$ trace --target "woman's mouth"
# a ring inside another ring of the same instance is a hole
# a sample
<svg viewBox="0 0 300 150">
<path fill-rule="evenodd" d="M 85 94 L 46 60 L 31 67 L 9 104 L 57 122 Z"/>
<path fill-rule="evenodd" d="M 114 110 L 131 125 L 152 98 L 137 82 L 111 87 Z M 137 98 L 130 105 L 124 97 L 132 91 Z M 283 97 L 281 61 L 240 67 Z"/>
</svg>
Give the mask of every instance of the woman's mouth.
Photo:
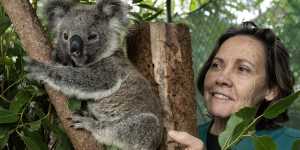
<svg viewBox="0 0 300 150">
<path fill-rule="evenodd" d="M 228 95 L 221 92 L 212 92 L 211 95 L 216 98 L 222 100 L 227 100 L 225 101 L 230 100 L 232 101 L 233 99 L 229 96 Z"/>
</svg>

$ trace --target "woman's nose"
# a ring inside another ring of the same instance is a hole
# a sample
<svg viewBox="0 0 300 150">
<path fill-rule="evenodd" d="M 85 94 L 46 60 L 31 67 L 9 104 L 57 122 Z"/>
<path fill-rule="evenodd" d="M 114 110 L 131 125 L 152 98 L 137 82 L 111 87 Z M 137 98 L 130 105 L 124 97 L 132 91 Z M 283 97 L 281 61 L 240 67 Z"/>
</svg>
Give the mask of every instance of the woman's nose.
<svg viewBox="0 0 300 150">
<path fill-rule="evenodd" d="M 221 71 L 220 72 L 216 79 L 216 84 L 222 86 L 226 86 L 231 87 L 233 85 L 232 78 L 232 71 L 228 69 L 225 69 Z"/>
</svg>

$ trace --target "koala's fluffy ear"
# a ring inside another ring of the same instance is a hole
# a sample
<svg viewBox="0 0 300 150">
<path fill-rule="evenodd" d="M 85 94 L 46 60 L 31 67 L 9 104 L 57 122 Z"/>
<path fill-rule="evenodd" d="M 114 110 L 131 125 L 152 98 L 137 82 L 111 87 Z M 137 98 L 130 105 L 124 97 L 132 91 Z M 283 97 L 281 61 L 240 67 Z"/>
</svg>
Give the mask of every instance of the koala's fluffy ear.
<svg viewBox="0 0 300 150">
<path fill-rule="evenodd" d="M 47 18 L 48 24 L 49 27 L 52 28 L 57 24 L 57 21 L 63 17 L 70 9 L 72 7 L 76 4 L 76 1 L 74 0 L 45 0 L 43 7 L 43 13 L 46 18 Z"/>
<path fill-rule="evenodd" d="M 100 12 L 101 13 L 112 18 L 113 17 L 117 17 L 121 19 L 126 18 L 127 16 L 128 9 L 128 5 L 127 5 L 120 0 L 97 0 L 96 3 L 97 7 Z"/>
</svg>

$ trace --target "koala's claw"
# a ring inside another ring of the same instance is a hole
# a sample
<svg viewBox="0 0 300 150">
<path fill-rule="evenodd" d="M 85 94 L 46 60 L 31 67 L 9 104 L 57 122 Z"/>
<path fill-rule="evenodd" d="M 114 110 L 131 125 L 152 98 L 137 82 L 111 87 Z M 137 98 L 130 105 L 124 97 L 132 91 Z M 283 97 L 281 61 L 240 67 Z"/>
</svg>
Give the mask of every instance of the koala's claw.
<svg viewBox="0 0 300 150">
<path fill-rule="evenodd" d="M 28 56 L 24 56 L 23 59 L 26 63 L 29 63 L 33 60 Z"/>
<path fill-rule="evenodd" d="M 35 80 L 41 83 L 42 81 L 46 79 L 47 75 L 46 76 L 47 72 L 47 68 L 44 64 L 30 58 L 31 57 L 26 56 L 24 57 L 23 58 L 24 62 L 25 60 L 25 65 L 24 70 L 27 72 L 26 77 L 30 80 Z"/>
<path fill-rule="evenodd" d="M 87 129 L 87 130 L 92 128 L 94 123 L 94 120 L 92 118 L 88 117 L 86 117 L 73 113 L 72 117 L 69 119 L 72 121 L 72 125 L 71 126 L 76 129 Z"/>
<path fill-rule="evenodd" d="M 89 116 L 89 112 L 85 110 L 80 110 L 76 111 L 73 113 L 74 115 L 85 116 Z"/>
</svg>

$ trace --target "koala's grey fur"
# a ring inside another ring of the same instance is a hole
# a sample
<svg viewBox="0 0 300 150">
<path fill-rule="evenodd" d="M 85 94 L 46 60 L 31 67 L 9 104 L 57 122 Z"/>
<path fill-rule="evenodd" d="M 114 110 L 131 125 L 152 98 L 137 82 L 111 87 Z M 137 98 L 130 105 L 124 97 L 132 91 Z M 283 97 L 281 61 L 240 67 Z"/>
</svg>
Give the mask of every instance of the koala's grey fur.
<svg viewBox="0 0 300 150">
<path fill-rule="evenodd" d="M 28 72 L 28 78 L 44 82 L 57 90 L 61 91 L 68 96 L 88 101 L 87 112 L 83 115 L 73 114 L 72 119 L 74 127 L 78 129 L 85 129 L 91 132 L 98 142 L 108 145 L 114 145 L 125 150 L 154 150 L 158 148 L 162 139 L 163 130 L 162 123 L 162 108 L 158 98 L 153 92 L 150 84 L 136 69 L 127 58 L 124 49 L 124 38 L 126 34 L 127 20 L 127 6 L 119 0 L 98 0 L 96 5 L 88 5 L 80 4 L 72 0 L 48 0 L 44 8 L 50 30 L 54 35 L 54 44 L 53 59 L 55 63 L 51 64 L 44 64 L 33 60 L 27 59 L 28 65 L 25 67 Z"/>
</svg>

